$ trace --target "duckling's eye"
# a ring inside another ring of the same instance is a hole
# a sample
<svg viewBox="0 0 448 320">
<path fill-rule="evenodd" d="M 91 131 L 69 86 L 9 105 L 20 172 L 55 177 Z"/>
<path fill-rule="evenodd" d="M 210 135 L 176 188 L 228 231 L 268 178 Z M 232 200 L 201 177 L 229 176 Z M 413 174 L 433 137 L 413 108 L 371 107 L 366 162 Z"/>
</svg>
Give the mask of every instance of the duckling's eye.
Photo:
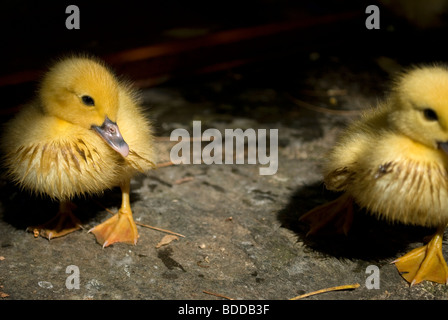
<svg viewBox="0 0 448 320">
<path fill-rule="evenodd" d="M 94 100 L 92 97 L 85 95 L 81 97 L 83 103 L 87 106 L 93 106 L 95 105 Z"/>
<path fill-rule="evenodd" d="M 425 118 L 429 121 L 436 121 L 438 120 L 438 116 L 436 112 L 433 109 L 427 108 L 423 110 L 423 114 Z"/>
</svg>

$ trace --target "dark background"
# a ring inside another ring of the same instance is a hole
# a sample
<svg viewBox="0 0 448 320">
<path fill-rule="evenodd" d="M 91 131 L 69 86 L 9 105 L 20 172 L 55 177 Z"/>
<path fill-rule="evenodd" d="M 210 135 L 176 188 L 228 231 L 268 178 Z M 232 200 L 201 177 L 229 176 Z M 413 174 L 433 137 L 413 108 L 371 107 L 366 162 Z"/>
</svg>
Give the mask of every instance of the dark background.
<svg viewBox="0 0 448 320">
<path fill-rule="evenodd" d="M 424 11 L 430 11 L 439 2 L 428 3 L 427 9 L 413 9 L 415 1 L 403 1 L 394 6 L 387 5 L 388 1 L 285 1 L 258 0 L 236 1 L 169 1 L 136 1 L 114 2 L 105 1 L 49 2 L 10 1 L 2 2 L 0 16 L 1 65 L 0 70 L 0 93 L 3 98 L 2 109 L 8 109 L 26 101 L 35 81 L 54 59 L 67 54 L 84 52 L 98 56 L 109 62 L 116 71 L 138 82 L 141 87 L 158 85 L 169 79 L 182 79 L 188 81 L 199 74 L 225 70 L 253 63 L 276 66 L 277 70 L 284 70 L 280 75 L 283 80 L 291 78 L 290 69 L 308 63 L 307 54 L 315 51 L 344 58 L 349 61 L 368 64 L 372 57 L 385 56 L 395 59 L 403 65 L 444 60 L 447 55 L 445 14 L 446 10 L 442 7 L 427 15 Z M 367 30 L 365 26 L 366 15 L 365 8 L 370 4 L 378 5 L 381 13 L 380 30 Z M 69 15 L 64 12 L 69 4 L 76 4 L 80 10 L 80 30 L 67 30 L 64 22 Z M 143 47 L 149 48 L 160 45 L 167 50 L 132 61 L 134 54 L 122 55 L 130 50 Z M 215 41 L 222 31 L 233 31 L 228 40 L 220 43 Z M 243 39 L 234 38 L 243 33 Z"/>
</svg>

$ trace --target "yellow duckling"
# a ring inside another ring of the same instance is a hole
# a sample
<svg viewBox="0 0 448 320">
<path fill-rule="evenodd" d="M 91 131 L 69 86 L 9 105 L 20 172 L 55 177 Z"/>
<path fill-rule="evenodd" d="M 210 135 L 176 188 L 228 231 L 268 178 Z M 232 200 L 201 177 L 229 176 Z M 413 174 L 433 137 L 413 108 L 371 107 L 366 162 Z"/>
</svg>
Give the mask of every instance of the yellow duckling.
<svg viewBox="0 0 448 320">
<path fill-rule="evenodd" d="M 60 201 L 60 208 L 56 217 L 44 225 L 34 228 L 34 232 L 48 238 L 62 236 L 81 227 L 79 221 L 71 212 L 72 206 L 70 201 L 73 197 L 84 194 L 97 194 L 109 188 L 120 186 L 122 191 L 122 204 L 118 213 L 103 223 L 90 230 L 96 237 L 97 241 L 105 247 L 116 242 L 136 244 L 138 236 L 129 201 L 130 180 L 137 172 L 145 172 L 154 167 L 155 160 L 152 141 L 151 126 L 138 105 L 135 93 L 128 85 L 118 80 L 101 62 L 85 57 L 70 57 L 62 60 L 55 64 L 42 79 L 37 98 L 21 110 L 19 114 L 6 124 L 2 142 L 4 161 L 9 177 L 20 186 L 37 194 L 47 195 Z"/>
<path fill-rule="evenodd" d="M 301 219 L 311 223 L 310 233 L 315 233 L 328 223 L 332 223 L 346 233 L 350 226 L 353 214 L 352 203 L 355 202 L 380 218 L 403 223 L 437 228 L 437 232 L 425 246 L 414 250 L 393 262 L 404 278 L 413 285 L 425 280 L 447 284 L 448 276 L 448 268 L 442 254 L 442 240 L 444 231 L 448 221 L 448 68 L 444 66 L 416 67 L 402 74 L 397 80 L 389 98 L 377 108 L 365 113 L 361 119 L 349 126 L 329 155 L 324 168 L 324 181 L 329 190 L 344 192 L 342 196 L 331 202 L 318 207 L 305 214 Z"/>
</svg>

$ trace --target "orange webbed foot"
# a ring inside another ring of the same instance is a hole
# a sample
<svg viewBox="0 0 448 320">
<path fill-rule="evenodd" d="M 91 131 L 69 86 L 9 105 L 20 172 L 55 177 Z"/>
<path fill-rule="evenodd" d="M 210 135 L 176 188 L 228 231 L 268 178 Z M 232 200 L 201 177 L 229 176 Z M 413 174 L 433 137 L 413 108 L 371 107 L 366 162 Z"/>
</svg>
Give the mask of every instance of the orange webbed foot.
<svg viewBox="0 0 448 320">
<path fill-rule="evenodd" d="M 138 237 L 138 233 L 136 225 L 133 219 L 131 210 L 125 211 L 120 208 L 120 211 L 112 217 L 107 220 L 99 225 L 88 231 L 95 235 L 97 241 L 104 247 L 111 245 L 114 243 L 121 242 L 136 245 Z"/>
<path fill-rule="evenodd" d="M 75 206 L 72 202 L 61 202 L 58 213 L 52 219 L 45 223 L 37 226 L 32 226 L 27 228 L 27 231 L 34 233 L 35 237 L 41 236 L 50 240 L 51 239 L 64 236 L 72 232 L 82 229 L 82 225 L 80 221 L 72 212 L 72 211 Z"/>
<path fill-rule="evenodd" d="M 332 201 L 319 206 L 309 211 L 299 218 L 299 221 L 307 222 L 310 226 L 310 229 L 306 235 L 312 235 L 330 229 L 334 233 L 340 234 L 341 233 L 347 235 L 353 222 L 353 199 L 345 193 L 342 196 Z"/>
<path fill-rule="evenodd" d="M 440 227 L 437 232 L 427 244 L 411 251 L 405 255 L 397 259 L 393 262 L 404 279 L 409 282 L 411 286 L 419 283 L 425 280 L 444 284 L 448 284 L 448 268 L 442 253 L 442 244 L 443 234 L 445 227 Z"/>
<path fill-rule="evenodd" d="M 122 204 L 117 214 L 90 230 L 95 236 L 97 240 L 104 248 L 114 243 L 121 242 L 136 245 L 138 238 L 138 234 L 137 227 L 133 218 L 131 209 L 129 196 L 130 192 L 130 181 L 128 180 L 121 185 L 122 195 Z"/>
</svg>

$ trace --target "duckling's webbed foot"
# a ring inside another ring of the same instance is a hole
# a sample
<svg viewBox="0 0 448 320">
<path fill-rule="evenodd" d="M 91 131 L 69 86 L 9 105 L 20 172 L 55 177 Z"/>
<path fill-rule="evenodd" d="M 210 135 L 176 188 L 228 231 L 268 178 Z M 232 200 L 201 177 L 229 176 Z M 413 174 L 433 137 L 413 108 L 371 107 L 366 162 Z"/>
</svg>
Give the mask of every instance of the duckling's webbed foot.
<svg viewBox="0 0 448 320">
<path fill-rule="evenodd" d="M 55 217 L 43 224 L 36 226 L 28 227 L 27 231 L 34 233 L 35 237 L 41 236 L 50 240 L 50 239 L 64 236 L 72 232 L 82 229 L 82 225 L 80 221 L 72 212 L 75 206 L 73 203 L 66 201 L 61 201 L 60 203 L 59 210 Z"/>
<path fill-rule="evenodd" d="M 343 194 L 342 196 L 332 201 L 319 206 L 306 213 L 300 217 L 300 221 L 306 222 L 310 225 L 310 229 L 306 235 L 311 235 L 325 231 L 329 231 L 331 233 L 340 233 L 347 234 L 353 222 L 353 200 L 348 194 Z"/>
<path fill-rule="evenodd" d="M 104 222 L 90 230 L 95 236 L 98 243 L 100 243 L 104 248 L 114 243 L 121 242 L 135 245 L 137 243 L 138 233 L 136 225 L 133 219 L 129 198 L 130 186 L 130 182 L 128 181 L 121 186 L 122 192 L 122 205 L 118 213 Z"/>
<path fill-rule="evenodd" d="M 437 232 L 427 244 L 411 251 L 405 255 L 393 261 L 403 278 L 409 282 L 411 286 L 419 283 L 425 280 L 446 284 L 448 283 L 448 268 L 442 253 L 442 242 L 445 226 L 438 228 Z"/>
<path fill-rule="evenodd" d="M 132 211 L 123 211 L 121 208 L 118 213 L 101 224 L 88 231 L 92 232 L 95 236 L 98 243 L 105 247 L 117 242 L 121 242 L 135 245 L 137 243 L 138 235 L 136 225 L 132 217 Z"/>
</svg>

